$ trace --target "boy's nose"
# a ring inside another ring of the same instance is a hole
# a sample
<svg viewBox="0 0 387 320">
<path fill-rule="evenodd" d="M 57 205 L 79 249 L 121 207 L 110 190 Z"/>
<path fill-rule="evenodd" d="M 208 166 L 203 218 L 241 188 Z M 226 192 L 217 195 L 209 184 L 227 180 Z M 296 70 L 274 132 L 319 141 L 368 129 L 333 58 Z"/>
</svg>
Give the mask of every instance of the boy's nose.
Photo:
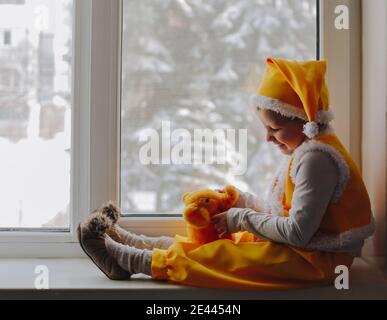
<svg viewBox="0 0 387 320">
<path fill-rule="evenodd" d="M 266 132 L 266 141 L 269 142 L 273 141 L 273 137 L 270 132 Z"/>
</svg>

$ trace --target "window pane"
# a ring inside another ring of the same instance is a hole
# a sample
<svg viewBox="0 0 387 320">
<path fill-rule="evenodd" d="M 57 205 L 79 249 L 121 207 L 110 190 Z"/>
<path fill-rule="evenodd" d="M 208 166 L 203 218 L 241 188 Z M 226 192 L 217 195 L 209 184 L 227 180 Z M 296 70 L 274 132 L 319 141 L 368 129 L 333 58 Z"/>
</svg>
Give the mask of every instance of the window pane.
<svg viewBox="0 0 387 320">
<path fill-rule="evenodd" d="M 121 206 L 124 213 L 180 213 L 182 208 L 181 196 L 183 192 L 203 188 L 212 188 L 232 184 L 246 191 L 265 195 L 279 158 L 279 152 L 265 142 L 264 129 L 253 115 L 248 111 L 249 95 L 254 94 L 265 66 L 265 58 L 270 56 L 292 59 L 316 59 L 316 0 L 214 0 L 210 1 L 198 0 L 124 0 L 123 17 L 121 141 Z M 209 140 L 195 138 L 194 130 L 199 128 L 226 133 L 228 128 L 235 130 L 236 148 L 221 134 L 212 146 L 227 151 L 225 157 L 215 157 L 214 162 L 195 164 L 203 150 L 209 146 Z M 180 142 L 192 153 L 185 153 L 187 162 L 180 164 L 171 158 Z M 143 152 L 151 141 L 155 142 L 159 154 L 148 151 L 147 155 L 155 156 L 150 164 L 146 164 Z M 242 134 L 238 129 L 247 129 L 247 153 L 237 144 Z M 247 164 L 246 170 L 240 176 L 232 170 L 238 160 Z M 157 130 L 152 141 L 149 129 Z M 186 129 L 185 133 L 176 129 Z"/>
<path fill-rule="evenodd" d="M 2 201 L 2 209 L 0 213 L 0 228 L 69 228 L 71 119 L 72 83 L 71 67 L 72 63 L 72 34 L 73 0 L 0 0 L 0 152 L 2 156 L 0 160 L 0 197 Z"/>
</svg>

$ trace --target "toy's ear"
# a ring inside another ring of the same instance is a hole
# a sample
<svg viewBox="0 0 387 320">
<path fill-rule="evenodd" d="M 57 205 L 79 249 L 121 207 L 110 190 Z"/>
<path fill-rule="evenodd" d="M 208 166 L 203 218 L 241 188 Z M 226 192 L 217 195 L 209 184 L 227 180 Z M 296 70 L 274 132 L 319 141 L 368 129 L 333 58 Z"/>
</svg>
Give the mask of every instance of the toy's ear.
<svg viewBox="0 0 387 320">
<path fill-rule="evenodd" d="M 194 227 L 200 228 L 208 226 L 210 222 L 210 218 L 208 210 L 204 208 L 200 208 L 197 204 L 194 203 L 189 205 L 184 209 L 184 213 L 183 214 L 185 219 L 187 223 Z"/>
<path fill-rule="evenodd" d="M 232 206 L 237 202 L 239 195 L 237 189 L 231 185 L 227 185 L 224 190 L 226 194 L 226 199 L 230 206 Z"/>
<path fill-rule="evenodd" d="M 182 200 L 184 204 L 189 204 L 187 203 L 189 196 L 190 198 L 191 192 L 185 192 L 182 196 Z"/>
</svg>

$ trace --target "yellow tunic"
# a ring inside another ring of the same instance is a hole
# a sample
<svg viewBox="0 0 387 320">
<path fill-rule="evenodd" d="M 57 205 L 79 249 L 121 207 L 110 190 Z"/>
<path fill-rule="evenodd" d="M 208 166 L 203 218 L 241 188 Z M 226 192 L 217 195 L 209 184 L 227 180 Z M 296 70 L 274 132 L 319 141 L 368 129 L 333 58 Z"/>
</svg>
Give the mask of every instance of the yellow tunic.
<svg viewBox="0 0 387 320">
<path fill-rule="evenodd" d="M 335 198 L 329 206 L 319 229 L 309 248 L 300 248 L 293 246 L 260 239 L 246 231 L 233 234 L 233 240 L 221 239 L 204 245 L 200 245 L 190 242 L 188 238 L 176 235 L 174 243 L 167 250 L 153 249 L 151 270 L 153 279 L 164 280 L 190 286 L 214 288 L 251 289 L 284 289 L 328 285 L 332 283 L 336 276 L 335 269 L 338 265 L 344 265 L 349 268 L 353 262 L 354 257 L 348 254 L 332 252 L 343 244 L 343 234 L 346 241 L 357 240 L 368 237 L 373 232 L 372 217 L 368 195 L 361 178 L 359 171 L 347 152 L 334 134 L 317 137 L 299 147 L 291 158 L 282 179 L 276 179 L 273 186 L 273 194 L 275 188 L 282 193 L 282 216 L 288 216 L 291 206 L 291 199 L 294 189 L 294 185 L 292 181 L 292 166 L 302 152 L 306 152 L 316 149 L 326 151 L 334 158 L 338 165 L 340 173 L 339 185 L 335 193 Z"/>
</svg>

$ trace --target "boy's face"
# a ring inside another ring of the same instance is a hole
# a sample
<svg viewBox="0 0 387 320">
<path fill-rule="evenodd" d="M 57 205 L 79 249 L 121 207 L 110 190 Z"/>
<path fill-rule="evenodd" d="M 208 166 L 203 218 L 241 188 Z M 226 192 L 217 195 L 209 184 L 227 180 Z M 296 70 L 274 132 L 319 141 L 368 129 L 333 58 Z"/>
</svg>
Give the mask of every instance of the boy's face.
<svg viewBox="0 0 387 320">
<path fill-rule="evenodd" d="M 302 131 L 304 123 L 301 119 L 292 119 L 284 117 L 272 111 L 268 110 L 264 110 L 258 109 L 259 118 L 265 127 L 267 132 L 266 137 L 266 141 L 275 143 L 280 149 L 283 153 L 288 155 L 293 153 L 293 152 L 304 140 L 306 138 Z"/>
</svg>

